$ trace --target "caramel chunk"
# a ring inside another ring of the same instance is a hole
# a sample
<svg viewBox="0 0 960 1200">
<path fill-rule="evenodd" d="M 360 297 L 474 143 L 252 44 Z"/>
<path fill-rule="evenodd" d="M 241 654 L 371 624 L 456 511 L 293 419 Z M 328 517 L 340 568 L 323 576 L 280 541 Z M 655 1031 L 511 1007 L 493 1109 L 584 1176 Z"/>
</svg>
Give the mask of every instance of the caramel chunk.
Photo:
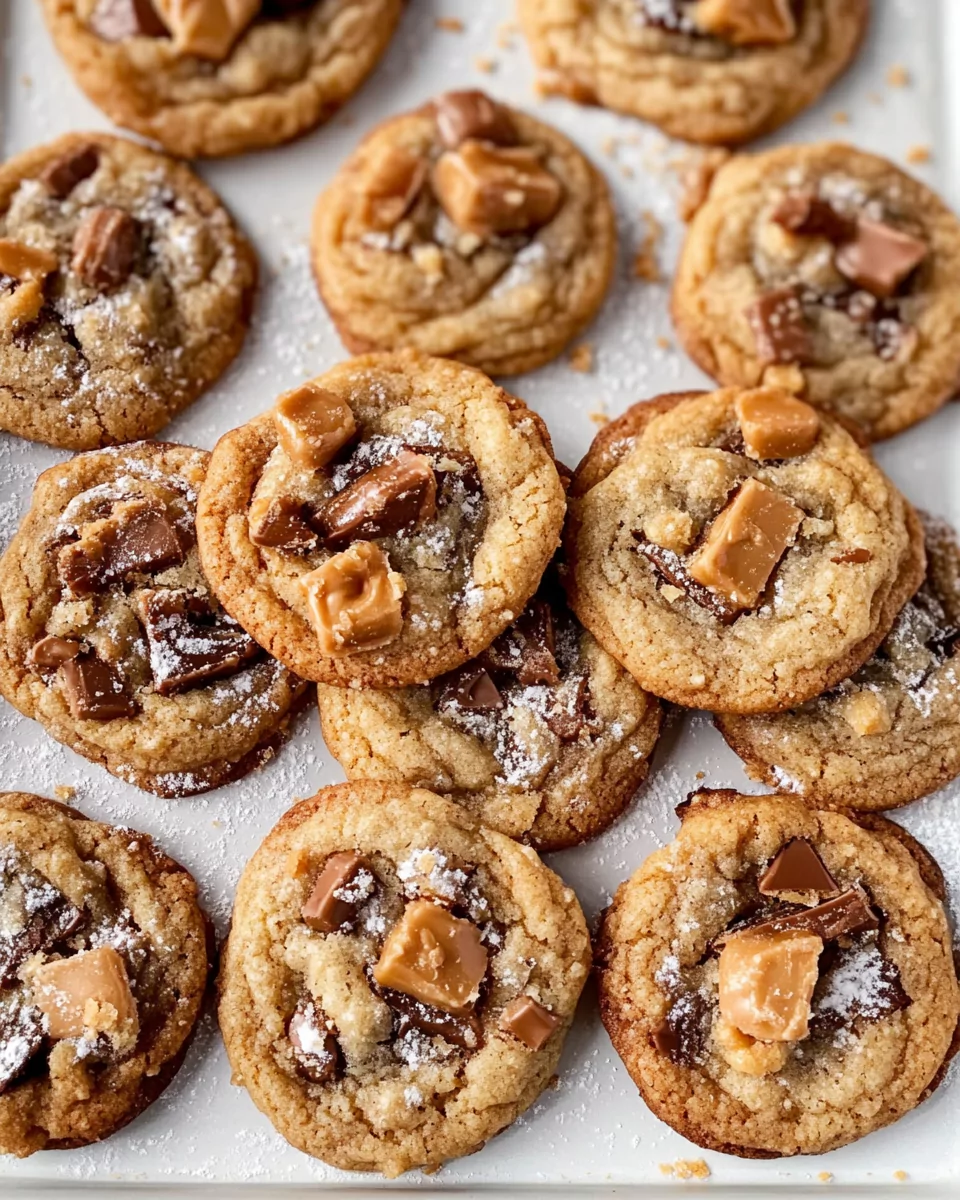
<svg viewBox="0 0 960 1200">
<path fill-rule="evenodd" d="M 49 635 L 42 638 L 33 645 L 27 657 L 27 665 L 44 669 L 56 669 L 65 662 L 75 658 L 80 652 L 81 646 L 79 642 L 75 640 Z"/>
<path fill-rule="evenodd" d="M 563 190 L 559 180 L 544 167 L 536 153 L 528 148 L 501 148 L 475 140 L 466 140 L 457 151 L 447 151 L 438 160 L 433 171 L 433 187 L 446 214 L 457 227 L 481 237 L 529 232 L 549 222 L 556 214 L 562 202 Z"/>
<path fill-rule="evenodd" d="M 217 62 L 227 58 L 235 42 L 257 15 L 261 6 L 261 0 L 152 0 L 173 37 L 175 46 L 180 52 Z"/>
<path fill-rule="evenodd" d="M 99 165 L 99 148 L 92 143 L 76 147 L 53 161 L 44 169 L 39 178 L 51 196 L 58 199 L 65 199 L 78 184 L 93 174 Z"/>
<path fill-rule="evenodd" d="M 87 22 L 92 31 L 104 41 L 117 42 L 133 37 L 164 37 L 168 35 L 168 31 L 150 0 L 99 0 Z"/>
<path fill-rule="evenodd" d="M 55 254 L 8 238 L 0 238 L 0 273 L 21 281 L 32 281 L 42 283 L 44 279 L 58 269 L 59 261 Z"/>
<path fill-rule="evenodd" d="M 250 540 L 256 546 L 294 551 L 308 550 L 316 545 L 317 537 L 303 517 L 303 505 L 286 496 L 261 496 L 254 499 L 250 506 L 248 517 Z"/>
<path fill-rule="evenodd" d="M 840 243 L 851 237 L 855 229 L 855 223 L 841 214 L 826 201 L 818 197 L 812 190 L 787 193 L 772 214 L 772 220 L 791 233 L 804 237 L 822 237 L 834 243 Z"/>
<path fill-rule="evenodd" d="M 480 90 L 449 91 L 438 98 L 434 104 L 437 129 L 441 143 L 448 150 L 457 149 L 463 142 L 471 139 L 484 141 L 501 146 L 512 146 L 518 141 L 515 126 L 508 110 Z"/>
<path fill-rule="evenodd" d="M 781 848 L 759 880 L 758 889 L 761 895 L 776 895 L 783 892 L 792 893 L 813 893 L 828 895 L 839 892 L 840 888 L 828 870 L 814 847 L 806 839 L 793 839 Z"/>
<path fill-rule="evenodd" d="M 328 501 L 314 514 L 313 523 L 328 547 L 337 548 L 356 540 L 393 536 L 429 521 L 436 513 L 436 477 L 428 459 L 404 448 L 395 459 L 373 468 Z"/>
<path fill-rule="evenodd" d="M 0 1006 L 0 1096 L 16 1081 L 43 1046 L 44 1038 L 41 1012 L 35 1006 L 18 1006 L 15 1002 L 13 1006 Z"/>
<path fill-rule="evenodd" d="M 787 459 L 804 455 L 810 451 L 816 443 L 820 427 L 819 415 L 811 406 L 780 389 L 772 388 L 760 388 L 740 393 L 735 402 L 735 408 L 747 455 L 758 460 Z"/>
<path fill-rule="evenodd" d="M 407 588 L 401 574 L 390 570 L 388 558 L 376 544 L 368 541 L 358 541 L 342 552 L 333 556 L 301 581 L 307 595 L 309 608 L 323 654 L 337 656 L 382 647 L 399 636 L 402 626 L 402 597 Z"/>
<path fill-rule="evenodd" d="M 131 697 L 127 694 L 123 680 L 111 664 L 93 655 L 83 655 L 65 662 L 59 667 L 58 676 L 72 716 L 76 719 L 108 720 L 135 715 L 136 707 Z"/>
<path fill-rule="evenodd" d="M 356 919 L 359 902 L 371 894 L 375 881 L 371 866 L 365 858 L 355 851 L 334 853 L 327 859 L 310 896 L 301 909 L 301 917 L 314 930 L 324 933 L 332 933 L 351 927 Z"/>
<path fill-rule="evenodd" d="M 719 959 L 719 1009 L 722 1017 L 742 1033 L 764 1042 L 790 1042 L 805 1038 L 809 1031 L 810 1006 L 819 973 L 818 961 L 823 948 L 823 941 L 813 934 L 797 931 L 759 934 L 753 931 L 732 936 L 725 944 Z"/>
<path fill-rule="evenodd" d="M 123 209 L 109 206 L 100 206 L 89 211 L 78 227 L 74 235 L 71 268 L 88 286 L 100 289 L 122 285 L 132 273 L 140 243 L 140 227 L 138 222 Z"/>
<path fill-rule="evenodd" d="M 731 606 L 745 609 L 755 607 L 780 559 L 792 543 L 804 517 L 804 512 L 779 493 L 751 478 L 746 481 L 712 524 L 703 544 L 688 564 L 689 575 L 696 581 L 722 595 Z"/>
<path fill-rule="evenodd" d="M 88 1031 L 120 1037 L 135 1036 L 138 1029 L 137 1005 L 131 990 L 123 958 L 113 947 L 104 946 L 62 959 L 49 962 L 35 970 L 32 979 L 34 1001 L 46 1018 L 48 1036 L 56 1040 L 81 1036 Z"/>
<path fill-rule="evenodd" d="M 34 322 L 39 317 L 44 305 L 43 283 L 35 280 L 28 280 L 19 283 L 13 291 L 0 294 L 0 327 L 14 332 Z"/>
<path fill-rule="evenodd" d="M 857 221 L 855 237 L 839 248 L 834 259 L 837 270 L 853 283 L 878 297 L 885 298 L 892 296 L 906 279 L 928 255 L 929 249 L 925 242 L 882 222 L 862 218 Z"/>
<path fill-rule="evenodd" d="M 883 696 L 868 690 L 853 692 L 841 704 L 841 712 L 845 720 L 859 737 L 875 736 L 890 732 L 893 726 L 893 718 Z"/>
<path fill-rule="evenodd" d="M 376 230 L 390 230 L 397 224 L 413 205 L 427 178 L 428 164 L 422 157 L 399 145 L 379 144 L 369 154 L 364 168 L 362 184 L 363 198 L 363 221 Z"/>
<path fill-rule="evenodd" d="M 83 915 L 66 896 L 14 849 L 6 846 L 0 854 L 0 894 L 2 898 L 3 932 L 0 936 L 0 989 L 13 985 L 20 966 L 32 955 L 47 949 L 72 933 L 83 923 Z"/>
<path fill-rule="evenodd" d="M 765 292 L 746 309 L 745 315 L 754 335 L 757 356 L 762 364 L 786 364 L 806 361 L 812 353 L 812 339 L 798 294 L 794 288 L 788 287 Z"/>
<path fill-rule="evenodd" d="M 797 27 L 790 0 L 697 0 L 691 11 L 692 20 L 701 31 L 737 45 L 779 44 L 790 41 L 796 36 Z"/>
<path fill-rule="evenodd" d="M 449 1012 L 460 1013 L 470 1010 L 476 1002 L 487 967 L 487 952 L 481 941 L 480 931 L 469 921 L 454 917 L 442 907 L 425 900 L 417 900 L 407 905 L 401 920 L 388 935 L 374 973 L 377 983 Z"/>
<path fill-rule="evenodd" d="M 468 711 L 490 711 L 503 708 L 504 702 L 493 680 L 485 668 L 479 662 L 472 662 L 455 669 L 435 680 L 431 685 L 437 707 L 442 708 L 451 706 Z"/>
<path fill-rule="evenodd" d="M 116 503 L 109 517 L 83 525 L 79 540 L 61 548 L 58 557 L 58 571 L 61 580 L 75 597 L 84 597 L 104 590 L 113 584 L 134 574 L 155 572 L 183 562 L 183 552 L 174 528 L 168 519 L 163 506 L 154 501 L 137 499 Z"/>
<path fill-rule="evenodd" d="M 294 1057 L 299 1071 L 312 1082 L 322 1084 L 336 1080 L 341 1073 L 341 1053 L 332 1025 L 316 1008 L 312 1000 L 301 1000 L 288 1025 L 288 1037 L 294 1051 Z"/>
<path fill-rule="evenodd" d="M 347 402 L 328 390 L 312 383 L 307 383 L 282 395 L 276 403 L 273 414 L 278 440 L 284 452 L 294 465 L 309 470 L 317 470 L 327 465 L 342 447 L 355 435 L 356 426 L 353 414 Z"/>
<path fill-rule="evenodd" d="M 560 1019 L 531 997 L 525 995 L 516 997 L 505 1006 L 499 1025 L 500 1029 L 514 1036 L 534 1051 L 539 1050 L 561 1024 Z"/>
<path fill-rule="evenodd" d="M 509 629 L 502 633 L 481 657 L 485 665 L 494 670 L 507 671 L 515 675 L 521 686 L 541 684 L 553 686 L 559 682 L 559 670 L 554 654 L 554 635 L 552 615 L 548 604 L 536 597 Z"/>
<path fill-rule="evenodd" d="M 238 624 L 224 614 L 215 612 L 205 600 L 180 589 L 146 590 L 137 597 L 137 611 L 147 637 L 152 675 L 157 693 L 163 696 L 177 694 L 233 674 L 260 654 L 260 647 Z"/>
</svg>

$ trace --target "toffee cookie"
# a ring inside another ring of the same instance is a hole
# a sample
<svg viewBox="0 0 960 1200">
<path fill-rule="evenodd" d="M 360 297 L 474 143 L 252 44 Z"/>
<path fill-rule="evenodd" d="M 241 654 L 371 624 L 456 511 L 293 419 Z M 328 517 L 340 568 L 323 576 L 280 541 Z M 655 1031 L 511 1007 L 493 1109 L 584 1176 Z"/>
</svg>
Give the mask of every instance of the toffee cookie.
<svg viewBox="0 0 960 1200">
<path fill-rule="evenodd" d="M 332 116 L 364 82 L 390 41 L 403 9 L 401 0 L 42 0 L 46 21 L 58 49 L 84 93 L 115 122 L 159 143 L 180 157 L 221 156 L 276 145 L 302 135 Z"/>
<path fill-rule="evenodd" d="M 350 778 L 401 781 L 448 794 L 490 827 L 544 851 L 573 846 L 602 832 L 625 808 L 644 779 L 660 728 L 661 707 L 578 623 L 552 587 L 543 587 L 514 624 L 477 658 L 426 685 L 399 690 L 379 691 L 318 686 L 318 695 L 324 739 Z"/>
<path fill-rule="evenodd" d="M 960 319 L 954 299 L 955 280 L 960 270 L 960 221 L 932 191 L 885 160 L 841 144 L 780 147 L 764 154 L 734 158 L 719 169 L 690 227 L 677 272 L 673 294 L 673 317 L 682 341 L 697 364 L 723 384 L 749 387 L 770 380 L 789 386 L 814 404 L 860 425 L 873 440 L 888 437 L 929 416 L 954 395 L 960 375 Z"/>
<path fill-rule="evenodd" d="M 45 146 L 23 153 L 0 166 L 0 429 L 74 451 L 150 437 L 193 401 L 222 374 L 241 348 L 248 324 L 257 275 L 255 254 L 215 194 L 188 167 L 127 140 L 100 134 L 68 134 Z"/>
<path fill-rule="evenodd" d="M 185 869 L 165 855 L 147 835 L 95 822 L 56 802 L 21 793 L 0 793 L 0 1153 L 25 1157 L 39 1150 L 74 1148 L 102 1140 L 132 1120 L 161 1094 L 181 1065 L 202 1006 L 212 947 L 205 918 L 197 903 L 197 884 Z"/>
<path fill-rule="evenodd" d="M 954 1047 L 960 1004 L 941 876 L 927 852 L 897 826 L 874 815 L 865 828 L 842 814 L 813 810 L 797 798 L 710 792 L 693 795 L 675 842 L 654 854 L 617 893 L 603 923 L 598 946 L 600 1013 L 617 1051 L 653 1112 L 689 1140 L 707 1148 L 754 1159 L 828 1152 L 892 1123 L 917 1106 L 937 1086 Z"/>
<path fill-rule="evenodd" d="M 922 582 L 925 561 L 922 529 L 912 508 L 840 423 L 776 387 L 669 396 L 635 406 L 604 430 L 578 470 L 572 486 L 566 542 L 566 584 L 574 612 L 602 645 L 648 690 L 675 703 L 722 712 L 755 713 L 792 708 L 835 685 L 862 666 L 888 634 L 899 611 Z"/>
<path fill-rule="evenodd" d="M 165 798 L 192 795 L 238 779 L 270 758 L 285 740 L 290 722 L 308 698 L 308 685 L 265 654 L 219 606 L 200 568 L 194 529 L 196 499 L 210 457 L 205 451 L 159 443 L 143 443 L 81 455 L 44 472 L 37 481 L 32 506 L 0 562 L 0 691 L 21 713 L 40 722 L 53 737 L 128 782 Z"/>
<path fill-rule="evenodd" d="M 554 358 L 592 320 L 608 288 L 616 257 L 615 219 L 606 183 L 577 147 L 556 130 L 477 91 L 451 92 L 415 112 L 388 120 L 368 136 L 318 201 L 313 222 L 313 262 L 319 289 L 346 346 L 354 353 L 407 347 L 460 360 L 497 376 L 531 370 Z"/>
<path fill-rule="evenodd" d="M 732 748 L 745 760 L 748 773 L 784 791 L 794 791 L 813 799 L 819 806 L 879 811 L 911 802 L 945 785 L 960 773 L 960 551 L 955 534 L 943 522 L 924 517 L 928 569 L 923 586 L 898 616 L 894 628 L 873 657 L 852 677 L 798 710 L 769 716 L 717 716 L 716 724 Z"/>
<path fill-rule="evenodd" d="M 858 49 L 868 21 L 870 0 L 660 0 L 519 0 L 520 23 L 542 75 L 542 88 L 582 103 L 597 104 L 656 123 L 669 135 L 696 142 L 730 144 L 743 142 L 779 127 L 815 101 L 846 67 Z"/>
<path fill-rule="evenodd" d="M 222 604 L 257 641 L 298 674 L 323 683 L 369 687 L 398 687 L 425 682 L 472 660 L 512 623 L 532 596 L 557 545 L 566 502 L 546 429 L 538 416 L 476 369 L 407 351 L 352 360 L 280 397 L 274 409 L 218 441 L 198 506 L 198 534 L 204 569 Z"/>
<path fill-rule="evenodd" d="M 576 896 L 531 850 L 474 822 L 461 808 L 426 791 L 367 781 L 327 788 L 289 811 L 263 842 L 240 879 L 220 977 L 220 1023 L 234 1076 L 284 1137 L 298 1148 L 341 1169 L 379 1171 L 391 1178 L 416 1167 L 436 1169 L 446 1160 L 478 1150 L 533 1103 L 552 1076 L 590 965 L 589 937 Z"/>
</svg>

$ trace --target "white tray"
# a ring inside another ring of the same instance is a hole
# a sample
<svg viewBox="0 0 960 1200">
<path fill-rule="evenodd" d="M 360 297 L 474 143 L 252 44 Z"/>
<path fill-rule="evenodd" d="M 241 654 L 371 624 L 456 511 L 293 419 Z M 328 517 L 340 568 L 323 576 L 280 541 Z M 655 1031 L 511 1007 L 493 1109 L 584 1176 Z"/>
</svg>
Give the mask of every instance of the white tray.
<svg viewBox="0 0 960 1200">
<path fill-rule="evenodd" d="M 324 1182 L 332 1192 L 387 1188 L 578 1195 L 660 1193 L 673 1189 L 660 1164 L 704 1158 L 713 1174 L 708 1185 L 686 1184 L 687 1190 L 822 1193 L 821 1172 L 859 1195 L 904 1189 L 894 1173 L 907 1172 L 911 1194 L 956 1195 L 960 1192 L 960 1094 L 955 1070 L 930 1101 L 892 1128 L 825 1157 L 749 1163 L 697 1149 L 651 1116 L 609 1044 L 589 990 L 563 1057 L 559 1085 L 486 1149 L 428 1179 L 415 1174 L 392 1185 L 336 1172 L 288 1147 L 241 1089 L 233 1088 L 215 1026 L 208 1016 L 182 1071 L 163 1097 L 131 1126 L 97 1147 L 0 1163 L 0 1194 L 61 1195 L 67 1186 L 185 1194 L 296 1193 Z M 481 86 L 521 106 L 535 105 L 529 56 L 518 34 L 504 40 L 501 27 L 512 18 L 512 0 L 412 0 L 394 44 L 372 81 L 332 124 L 291 147 L 202 167 L 256 242 L 263 266 L 263 286 L 254 326 L 239 362 L 219 385 L 166 429 L 163 437 L 210 448 L 218 435 L 268 407 L 277 393 L 345 357 L 309 276 L 307 237 L 312 201 L 363 132 L 382 119 L 450 87 Z M 537 110 L 575 137 L 605 170 L 617 194 L 624 240 L 618 282 L 588 341 L 596 348 L 597 368 L 584 376 L 560 362 L 516 382 L 516 390 L 544 415 L 563 461 L 576 464 L 596 430 L 588 414 L 606 410 L 615 415 L 636 399 L 705 382 L 673 343 L 665 286 L 633 280 L 629 266 L 649 209 L 667 229 L 660 256 L 668 276 L 681 235 L 670 163 L 684 152 L 651 129 L 608 113 L 553 100 Z M 205 905 L 223 933 L 237 876 L 259 841 L 293 800 L 343 777 L 322 743 L 315 713 L 304 718 L 294 739 L 262 773 L 199 799 L 165 803 L 124 784 L 58 745 L 0 700 L 0 787 L 51 794 L 58 784 L 77 788 L 75 803 L 91 816 L 147 830 L 197 875 Z M 960 204 L 960 0 L 876 0 L 875 23 L 858 63 L 821 103 L 774 140 L 844 138 L 903 162 L 910 147 L 929 145 L 933 161 L 915 170 Z M 692 714 L 669 724 L 655 758 L 653 775 L 628 815 L 595 843 L 551 857 L 593 919 L 616 887 L 676 826 L 672 808 L 700 783 L 755 790 L 704 714 Z M 74 86 L 48 40 L 35 0 L 0 0 L 0 31 L 5 37 L 1 135 L 6 155 L 71 129 L 108 127 Z M 879 460 L 915 502 L 960 524 L 960 403 L 877 451 Z M 0 434 L 0 545 L 5 544 L 25 509 L 36 474 L 65 455 Z M 960 882 L 960 786 L 898 815 L 938 856 L 955 894 Z M 894 89 L 886 78 L 894 63 L 909 69 L 912 86 Z M 461 17 L 465 33 L 438 30 L 437 17 Z M 610 157 L 608 138 L 621 139 Z"/>
</svg>

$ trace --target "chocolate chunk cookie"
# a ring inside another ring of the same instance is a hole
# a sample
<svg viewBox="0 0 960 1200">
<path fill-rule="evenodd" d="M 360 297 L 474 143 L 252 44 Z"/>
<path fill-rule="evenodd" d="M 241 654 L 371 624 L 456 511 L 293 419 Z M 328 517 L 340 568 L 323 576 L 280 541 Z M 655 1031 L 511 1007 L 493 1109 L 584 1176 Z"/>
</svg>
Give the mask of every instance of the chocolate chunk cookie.
<svg viewBox="0 0 960 1200">
<path fill-rule="evenodd" d="M 428 681 L 476 657 L 516 619 L 537 587 L 557 545 L 564 512 L 564 496 L 545 426 L 538 416 L 475 369 L 408 351 L 355 359 L 281 396 L 273 411 L 224 436 L 216 446 L 198 508 L 198 533 L 204 569 L 223 606 L 257 641 L 298 674 L 323 683 L 369 687 L 399 687 Z"/>
<path fill-rule="evenodd" d="M 554 1072 L 589 966 L 589 938 L 576 896 L 528 848 L 477 824 L 461 808 L 430 793 L 400 784 L 357 782 L 327 788 L 290 810 L 267 837 L 241 876 L 220 977 L 220 1023 L 234 1076 L 284 1137 L 299 1149 L 342 1169 L 378 1171 L 392 1178 L 418 1166 L 436 1170 L 444 1161 L 479 1149 L 533 1103 Z"/>
<path fill-rule="evenodd" d="M 519 0 L 519 17 L 546 90 L 583 103 L 598 104 L 654 122 L 670 135 L 696 142 L 730 144 L 743 142 L 779 127 L 816 100 L 851 61 L 860 43 L 870 14 L 868 0 L 576 0 Z"/>
<path fill-rule="evenodd" d="M 255 254 L 215 194 L 189 168 L 133 142 L 100 134 L 68 134 L 45 146 L 23 153 L 0 166 L 0 430 L 76 451 L 152 436 L 193 401 L 222 374 L 241 348 L 248 324 L 257 273 Z"/>
<path fill-rule="evenodd" d="M 56 802 L 21 793 L 0 793 L 0 1153 L 26 1157 L 38 1150 L 74 1148 L 102 1140 L 132 1120 L 161 1094 L 181 1065 L 201 1009 L 212 947 L 205 918 L 197 903 L 197 884 L 185 869 L 165 855 L 147 835 L 94 822 Z"/>
<path fill-rule="evenodd" d="M 960 554 L 955 533 L 944 523 L 922 515 L 926 538 L 927 576 L 922 588 L 905 607 L 879 650 L 854 676 L 803 707 L 787 713 L 768 716 L 718 716 L 716 724 L 729 743 L 746 762 L 748 773 L 781 789 L 811 797 L 818 806 L 870 810 L 890 809 L 917 799 L 945 785 L 960 772 Z"/>
<path fill-rule="evenodd" d="M 782 147 L 757 156 L 733 158 L 717 172 L 705 200 L 692 222 L 674 281 L 673 317 L 681 338 L 696 363 L 723 384 L 749 387 L 766 380 L 790 387 L 811 402 L 861 426 L 873 440 L 888 437 L 929 416 L 954 395 L 960 375 L 960 319 L 954 297 L 954 282 L 960 269 L 960 222 L 933 192 L 886 160 L 839 143 Z"/>
<path fill-rule="evenodd" d="M 40 475 L 29 512 L 0 562 L 0 692 L 25 715 L 38 720 L 53 737 L 128 782 L 163 797 L 188 796 L 238 779 L 271 757 L 282 744 L 293 716 L 308 699 L 308 685 L 271 658 L 220 608 L 199 565 L 194 523 L 197 495 L 209 461 L 207 452 L 161 443 L 142 443 L 78 456 Z"/>
<path fill-rule="evenodd" d="M 353 353 L 407 347 L 460 360 L 495 375 L 533 370 L 555 357 L 592 320 L 609 286 L 616 255 L 616 224 L 605 180 L 573 144 L 554 129 L 477 91 L 450 92 L 415 112 L 388 120 L 367 137 L 317 203 L 313 226 L 313 264 L 320 291 L 345 344 Z"/>
<path fill-rule="evenodd" d="M 648 690 L 675 703 L 722 712 L 770 712 L 797 706 L 849 676 L 873 654 L 924 577 L 923 531 L 912 508 L 840 423 L 776 387 L 664 396 L 636 406 L 603 430 L 574 477 L 566 536 L 567 586 L 573 608 L 590 633 Z"/>
<path fill-rule="evenodd" d="M 114 122 L 161 143 L 170 153 L 184 157 L 229 155 L 282 143 L 302 135 L 330 117 L 359 88 L 389 43 L 402 12 L 403 0 L 42 0 L 46 21 L 58 49 L 80 87 Z"/>
<path fill-rule="evenodd" d="M 513 625 L 477 658 L 427 685 L 388 691 L 360 690 L 319 685 L 318 692 L 324 739 L 351 779 L 401 781 L 448 794 L 492 828 L 544 851 L 575 845 L 600 833 L 624 810 L 645 777 L 659 731 L 662 710 L 575 620 L 553 586 L 544 586 Z"/>
<path fill-rule="evenodd" d="M 900 1119 L 935 1089 L 954 1048 L 960 1001 L 940 871 L 924 849 L 897 826 L 877 816 L 862 818 L 866 828 L 842 814 L 813 810 L 796 798 L 709 792 L 692 796 L 675 842 L 654 854 L 618 892 L 603 924 L 598 947 L 601 1016 L 616 1048 L 653 1112 L 687 1138 L 707 1148 L 754 1159 L 820 1153 L 838 1148 Z"/>
</svg>

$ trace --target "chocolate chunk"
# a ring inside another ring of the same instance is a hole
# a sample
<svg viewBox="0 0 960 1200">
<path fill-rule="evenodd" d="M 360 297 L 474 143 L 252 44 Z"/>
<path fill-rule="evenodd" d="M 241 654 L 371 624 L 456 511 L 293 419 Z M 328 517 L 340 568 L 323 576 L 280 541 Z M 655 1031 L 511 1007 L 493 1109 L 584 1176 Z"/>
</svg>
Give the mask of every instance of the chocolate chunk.
<svg viewBox="0 0 960 1200">
<path fill-rule="evenodd" d="M 18 1005 L 15 999 L 13 1005 L 0 1006 L 0 1096 L 22 1075 L 31 1060 L 42 1048 L 44 1040 L 43 1023 L 40 1011 L 32 1005 Z"/>
<path fill-rule="evenodd" d="M 534 599 L 510 628 L 500 635 L 480 657 L 484 665 L 491 670 L 507 671 L 515 675 L 521 686 L 541 684 L 556 685 L 559 680 L 559 670 L 554 654 L 555 643 L 552 616 L 549 606 L 541 599 Z"/>
<path fill-rule="evenodd" d="M 566 686 L 555 693 L 555 702 L 544 718 L 549 729 L 562 741 L 573 741 L 578 737 L 581 731 L 591 718 L 589 683 L 584 675 L 571 682 L 573 686 Z"/>
<path fill-rule="evenodd" d="M 524 995 L 516 998 L 508 1003 L 504 1009 L 499 1025 L 500 1029 L 511 1034 L 534 1051 L 539 1050 L 561 1024 L 561 1020 L 531 997 Z"/>
<path fill-rule="evenodd" d="M 851 936 L 879 928 L 879 920 L 862 888 L 855 886 L 813 907 L 790 908 L 786 913 L 775 912 L 764 920 L 748 925 L 750 933 L 760 935 L 795 930 L 810 932 L 826 942 L 845 936 Z M 715 941 L 718 946 L 739 930 L 732 930 Z"/>
<path fill-rule="evenodd" d="M 276 496 L 263 501 L 254 500 L 249 511 L 250 541 L 257 546 L 295 551 L 312 549 L 316 544 L 317 538 L 304 519 L 304 506 L 288 496 Z"/>
<path fill-rule="evenodd" d="M 430 520 L 436 513 L 436 481 L 432 467 L 426 457 L 402 450 L 396 458 L 369 471 L 322 506 L 314 515 L 311 522 L 329 548 L 338 548 L 353 541 L 392 536 Z"/>
<path fill-rule="evenodd" d="M 811 1031 L 815 1036 L 828 1035 L 862 1022 L 873 1022 L 909 1007 L 912 1001 L 904 989 L 898 967 L 886 957 L 875 941 L 865 940 L 844 948 L 836 948 L 826 961 L 821 960 L 820 978 L 812 1000 Z"/>
<path fill-rule="evenodd" d="M 435 707 L 442 708 L 451 705 L 468 711 L 490 711 L 503 708 L 504 702 L 496 685 L 485 668 L 476 661 L 453 670 L 433 681 L 431 686 Z"/>
<path fill-rule="evenodd" d="M 890 297 L 929 254 L 929 248 L 925 242 L 882 222 L 862 218 L 858 221 L 853 239 L 840 247 L 835 256 L 835 264 L 838 271 L 856 285 L 881 298 Z"/>
<path fill-rule="evenodd" d="M 398 1014 L 396 1036 L 401 1039 L 411 1028 L 430 1036 L 439 1036 L 451 1044 L 462 1049 L 474 1051 L 483 1046 L 482 1023 L 476 1013 L 454 1014 L 419 1000 L 405 993 L 377 985 L 379 996 Z"/>
<path fill-rule="evenodd" d="M 79 146 L 61 156 L 49 164 L 40 175 L 40 180 L 52 196 L 58 199 L 65 199 L 80 182 L 92 175 L 98 167 L 100 151 L 96 145 L 88 144 Z"/>
<path fill-rule="evenodd" d="M 205 600 L 180 589 L 146 590 L 139 595 L 137 603 L 138 614 L 147 636 L 151 668 L 156 689 L 161 696 L 168 696 L 234 674 L 260 653 L 260 648 L 237 623 L 224 614 L 215 612 Z"/>
<path fill-rule="evenodd" d="M 376 885 L 376 877 L 367 859 L 353 851 L 334 853 L 327 859 L 310 896 L 301 909 L 301 917 L 314 931 L 330 933 L 353 929 L 359 905 L 369 897 Z"/>
<path fill-rule="evenodd" d="M 322 1014 L 318 1013 L 312 1000 L 301 999 L 288 1024 L 288 1037 L 294 1051 L 294 1058 L 299 1072 L 313 1083 L 322 1084 L 333 1082 L 342 1074 L 342 1056 L 336 1036 L 330 1024 Z"/>
<path fill-rule="evenodd" d="M 762 895 L 775 895 L 782 892 L 804 893 L 808 892 L 829 895 L 839 892 L 840 888 L 828 870 L 814 847 L 806 839 L 793 839 L 781 848 L 759 880 L 758 889 Z"/>
<path fill-rule="evenodd" d="M 91 653 L 71 659 L 60 666 L 58 676 L 72 716 L 76 719 L 111 720 L 134 715 L 137 710 L 133 699 L 126 693 L 124 682 L 114 666 Z"/>
<path fill-rule="evenodd" d="M 99 290 L 117 286 L 125 282 L 132 272 L 140 245 L 140 227 L 138 222 L 123 209 L 110 206 L 100 206 L 88 212 L 78 227 L 74 236 L 71 268 L 86 284 Z"/>
<path fill-rule="evenodd" d="M 163 505 L 139 499 L 116 504 L 110 517 L 87 524 L 82 528 L 79 540 L 62 547 L 58 555 L 58 569 L 61 580 L 75 597 L 84 597 L 101 591 L 133 574 L 155 572 L 183 562 L 183 552 L 175 530 L 167 518 Z"/>
<path fill-rule="evenodd" d="M 506 109 L 480 90 L 451 91 L 439 97 L 434 103 L 436 123 L 441 142 L 448 149 L 456 149 L 466 139 L 478 139 L 503 146 L 516 145 L 517 135 L 513 120 Z"/>
<path fill-rule="evenodd" d="M 863 548 L 853 548 L 831 558 L 831 562 L 838 565 L 847 564 L 863 564 L 872 560 L 872 552 Z"/>
<path fill-rule="evenodd" d="M 656 1049 L 678 1066 L 693 1067 L 701 1058 L 707 1040 L 709 1011 L 707 1003 L 698 992 L 685 992 L 677 997 L 664 1019 L 651 1036 Z"/>
<path fill-rule="evenodd" d="M 88 22 L 89 27 L 100 38 L 109 42 L 117 42 L 132 37 L 167 37 L 169 32 L 149 0 L 99 0 Z"/>
<path fill-rule="evenodd" d="M 74 658 L 80 653 L 81 645 L 78 641 L 50 635 L 42 638 L 33 645 L 27 657 L 27 665 L 43 669 L 56 669 L 65 662 Z"/>
<path fill-rule="evenodd" d="M 798 292 L 795 288 L 788 287 L 765 292 L 745 310 L 747 320 L 754 334 L 758 359 L 764 364 L 786 364 L 806 361 L 812 353 L 812 341 Z"/>
<path fill-rule="evenodd" d="M 724 625 L 732 624 L 742 611 L 726 601 L 724 597 L 694 580 L 688 573 L 682 559 L 676 553 L 645 540 L 641 532 L 634 532 L 633 536 L 638 541 L 638 549 L 654 566 L 667 582 L 680 589 L 693 601 L 710 612 Z"/>
<path fill-rule="evenodd" d="M 0 989 L 11 985 L 21 964 L 34 953 L 47 949 L 75 931 L 84 920 L 83 913 L 41 873 L 34 870 L 15 849 L 8 847 L 0 851 L 0 909 L 3 913 L 4 927 L 0 931 Z"/>
<path fill-rule="evenodd" d="M 264 0 L 263 9 L 264 16 L 285 16 L 296 11 L 313 5 L 316 0 Z"/>
<path fill-rule="evenodd" d="M 856 230 L 855 222 L 841 214 L 828 203 L 809 191 L 788 193 L 771 216 L 773 220 L 792 233 L 807 237 L 822 237 L 836 243 L 848 240 Z"/>
</svg>

